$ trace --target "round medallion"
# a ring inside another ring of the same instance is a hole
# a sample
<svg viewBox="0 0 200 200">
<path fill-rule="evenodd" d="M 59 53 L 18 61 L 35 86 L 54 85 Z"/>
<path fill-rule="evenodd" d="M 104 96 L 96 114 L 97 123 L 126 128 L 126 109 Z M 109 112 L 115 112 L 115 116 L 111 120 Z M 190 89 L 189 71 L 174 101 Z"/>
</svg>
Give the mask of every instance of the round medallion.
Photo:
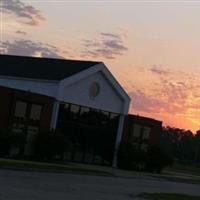
<svg viewBox="0 0 200 200">
<path fill-rule="evenodd" d="M 92 85 L 90 86 L 89 93 L 90 97 L 94 98 L 98 96 L 100 92 L 100 85 L 96 82 L 92 83 Z"/>
</svg>

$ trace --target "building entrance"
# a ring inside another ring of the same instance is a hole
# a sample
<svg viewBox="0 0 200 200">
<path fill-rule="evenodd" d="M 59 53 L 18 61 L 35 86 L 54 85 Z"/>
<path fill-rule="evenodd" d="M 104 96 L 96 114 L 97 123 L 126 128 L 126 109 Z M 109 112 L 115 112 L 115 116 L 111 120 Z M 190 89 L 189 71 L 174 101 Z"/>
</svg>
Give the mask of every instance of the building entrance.
<svg viewBox="0 0 200 200">
<path fill-rule="evenodd" d="M 39 132 L 41 115 L 42 107 L 42 105 L 29 102 L 21 100 L 17 100 L 15 103 L 15 107 L 12 119 L 12 127 L 11 125 L 12 132 L 16 133 L 17 134 L 24 134 L 26 135 L 26 139 L 24 148 L 16 149 L 13 150 L 13 147 L 11 154 L 19 154 L 32 155 L 33 153 L 32 141 L 33 141 L 35 134 Z M 20 151 L 22 152 L 17 152 Z"/>
<path fill-rule="evenodd" d="M 66 104 L 62 103 L 64 104 L 60 104 L 57 127 L 57 131 L 63 134 L 67 137 L 70 142 L 70 149 L 66 155 L 65 154 L 65 159 L 72 161 L 79 162 L 96 164 L 111 165 L 113 156 L 118 126 L 119 116 L 118 114 L 111 113 L 104 111 L 76 105 L 72 104 Z"/>
</svg>

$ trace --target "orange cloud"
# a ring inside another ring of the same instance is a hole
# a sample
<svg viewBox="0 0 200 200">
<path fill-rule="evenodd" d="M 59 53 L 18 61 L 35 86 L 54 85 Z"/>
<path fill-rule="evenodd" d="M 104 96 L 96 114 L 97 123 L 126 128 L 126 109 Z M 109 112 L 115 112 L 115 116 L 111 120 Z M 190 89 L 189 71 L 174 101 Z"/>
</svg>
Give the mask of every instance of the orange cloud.
<svg viewBox="0 0 200 200">
<path fill-rule="evenodd" d="M 154 66 L 149 68 L 141 67 L 134 67 L 130 69 L 124 75 L 124 77 L 120 77 L 122 83 L 129 93 L 132 99 L 132 105 L 131 103 L 130 113 L 131 113 L 157 118 L 163 120 L 164 124 L 187 129 L 192 129 L 190 130 L 195 131 L 200 128 L 200 75 L 194 73 L 172 70 L 167 68 L 163 66 Z"/>
</svg>

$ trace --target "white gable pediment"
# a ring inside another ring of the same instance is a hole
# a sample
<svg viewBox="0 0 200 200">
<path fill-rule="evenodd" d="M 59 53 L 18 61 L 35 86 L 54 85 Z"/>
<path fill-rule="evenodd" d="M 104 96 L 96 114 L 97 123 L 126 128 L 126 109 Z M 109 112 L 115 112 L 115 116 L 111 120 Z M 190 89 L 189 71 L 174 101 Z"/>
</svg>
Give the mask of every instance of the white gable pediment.
<svg viewBox="0 0 200 200">
<path fill-rule="evenodd" d="M 96 71 L 93 69 L 87 72 L 81 73 L 78 75 L 73 76 L 69 79 L 64 80 L 60 83 L 60 87 L 58 96 L 58 100 L 60 101 L 72 103 L 80 105 L 94 108 L 112 112 L 124 114 L 127 114 L 128 110 L 127 111 L 130 99 L 122 92 L 124 92 L 122 88 L 118 88 L 115 84 L 119 84 L 112 80 L 112 76 L 110 79 L 110 74 L 106 74 L 108 70 L 104 66 L 103 64 L 99 64 L 101 65 L 96 67 Z M 94 85 L 98 85 L 98 92 L 97 96 L 91 94 L 91 89 Z"/>
</svg>

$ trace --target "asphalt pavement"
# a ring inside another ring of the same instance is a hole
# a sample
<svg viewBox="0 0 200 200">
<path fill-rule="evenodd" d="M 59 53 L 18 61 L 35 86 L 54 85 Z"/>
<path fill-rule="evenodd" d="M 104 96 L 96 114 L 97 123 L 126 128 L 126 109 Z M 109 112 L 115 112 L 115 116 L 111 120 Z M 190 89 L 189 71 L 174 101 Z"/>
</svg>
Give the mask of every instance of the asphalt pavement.
<svg viewBox="0 0 200 200">
<path fill-rule="evenodd" d="M 146 177 L 142 177 L 138 176 L 129 178 L 127 177 L 119 177 L 87 175 L 72 174 L 66 173 L 56 173 L 34 172 L 30 172 L 6 170 L 0 170 L 0 200 L 130 200 L 134 200 L 138 199 L 137 195 L 143 192 L 163 192 L 178 193 L 194 195 L 200 195 L 200 185 L 196 185 L 183 183 L 178 183 L 154 178 Z"/>
</svg>

